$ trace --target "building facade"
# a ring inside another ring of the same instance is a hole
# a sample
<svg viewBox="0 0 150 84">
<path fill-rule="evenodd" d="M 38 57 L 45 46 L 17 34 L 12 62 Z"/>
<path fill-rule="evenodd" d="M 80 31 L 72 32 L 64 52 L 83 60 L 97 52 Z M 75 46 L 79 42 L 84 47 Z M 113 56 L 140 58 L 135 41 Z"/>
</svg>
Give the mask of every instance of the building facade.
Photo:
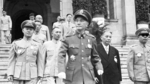
<svg viewBox="0 0 150 84">
<path fill-rule="evenodd" d="M 44 24 L 49 26 L 51 32 L 52 24 L 55 22 L 58 15 L 65 17 L 67 13 L 71 13 L 73 14 L 75 7 L 75 1 L 83 2 L 87 2 L 91 0 L 0 0 L 0 12 L 3 9 L 7 11 L 8 15 L 10 15 L 12 19 L 13 23 L 12 34 L 13 41 L 15 39 L 21 38 L 22 34 L 20 26 L 21 22 L 26 19 L 29 19 L 29 15 L 31 12 L 33 13 L 42 15 L 44 20 Z M 121 45 L 126 43 L 127 44 L 131 44 L 135 41 L 132 40 L 136 40 L 135 33 L 136 29 L 136 15 L 135 4 L 135 0 L 104 0 L 106 1 L 107 13 L 107 21 L 109 25 L 108 26 L 111 30 L 113 33 L 112 45 L 113 44 Z M 2 15 L 1 12 L 0 13 L 0 15 Z"/>
</svg>

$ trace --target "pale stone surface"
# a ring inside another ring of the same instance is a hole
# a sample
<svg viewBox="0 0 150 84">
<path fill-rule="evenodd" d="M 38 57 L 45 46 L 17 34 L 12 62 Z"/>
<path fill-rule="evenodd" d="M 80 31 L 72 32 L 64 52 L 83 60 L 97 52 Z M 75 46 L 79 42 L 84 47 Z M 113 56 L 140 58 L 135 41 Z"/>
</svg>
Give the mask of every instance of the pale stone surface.
<svg viewBox="0 0 150 84">
<path fill-rule="evenodd" d="M 134 35 L 136 30 L 136 23 L 135 10 L 135 0 L 125 0 L 125 10 L 126 24 L 126 29 L 127 35 Z"/>
<path fill-rule="evenodd" d="M 73 13 L 72 0 L 60 0 L 60 12 L 61 16 L 65 17 L 67 15 L 65 14 L 71 13 L 72 14 Z"/>
</svg>

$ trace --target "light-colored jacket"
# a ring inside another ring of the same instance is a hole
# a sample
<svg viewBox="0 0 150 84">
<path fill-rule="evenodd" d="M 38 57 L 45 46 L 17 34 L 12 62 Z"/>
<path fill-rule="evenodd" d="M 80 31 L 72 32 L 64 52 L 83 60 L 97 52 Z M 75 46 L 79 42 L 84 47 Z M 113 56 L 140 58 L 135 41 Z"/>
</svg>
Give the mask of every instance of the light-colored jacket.
<svg viewBox="0 0 150 84">
<path fill-rule="evenodd" d="M 45 59 L 45 64 L 44 62 L 45 66 L 45 73 L 44 71 L 45 76 L 57 76 L 58 74 L 58 51 L 61 45 L 61 41 L 57 41 L 57 44 L 56 41 L 52 40 L 53 41 L 48 41 L 43 44 L 43 48 L 42 49 L 44 52 L 42 54 Z"/>
<path fill-rule="evenodd" d="M 12 75 L 15 79 L 24 80 L 30 80 L 31 78 L 35 78 L 39 76 L 43 77 L 43 71 L 44 65 L 42 65 L 43 61 L 44 61 L 42 57 L 40 52 L 39 52 L 41 48 L 40 49 L 41 45 L 39 43 L 32 41 L 30 45 L 28 46 L 24 46 L 26 45 L 22 44 L 22 40 L 18 40 L 13 42 L 10 50 L 10 54 L 9 61 L 7 74 L 8 76 Z"/>
<path fill-rule="evenodd" d="M 40 32 L 44 34 L 45 35 L 47 40 L 49 41 L 51 39 L 50 36 L 50 32 L 48 26 L 44 25 L 43 24 L 40 30 Z"/>
<path fill-rule="evenodd" d="M 71 21 L 70 23 L 66 22 L 64 24 L 63 22 L 62 29 L 62 36 L 65 37 L 70 34 L 74 33 L 75 31 L 75 23 L 74 25 Z"/>
<path fill-rule="evenodd" d="M 150 47 L 149 45 L 145 45 L 145 47 L 143 46 L 139 43 L 140 44 L 136 44 L 132 46 L 130 51 L 128 55 L 128 60 L 127 65 L 129 77 L 132 81 L 149 81 L 150 75 Z"/>
<path fill-rule="evenodd" d="M 6 15 L 5 18 L 3 15 L 0 19 L 0 23 L 1 27 L 0 29 L 3 30 L 8 30 L 12 28 L 12 21 L 10 17 L 11 16 Z"/>
<path fill-rule="evenodd" d="M 37 42 L 42 44 L 47 40 L 45 35 L 41 33 L 36 34 L 34 33 L 32 37 L 33 40 Z"/>
</svg>

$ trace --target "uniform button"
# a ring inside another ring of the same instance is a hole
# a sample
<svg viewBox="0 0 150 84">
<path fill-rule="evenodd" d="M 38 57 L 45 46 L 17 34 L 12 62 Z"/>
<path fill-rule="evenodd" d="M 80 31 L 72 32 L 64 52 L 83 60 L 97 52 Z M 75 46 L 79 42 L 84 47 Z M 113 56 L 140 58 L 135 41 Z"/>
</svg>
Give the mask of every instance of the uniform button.
<svg viewBox="0 0 150 84">
<path fill-rule="evenodd" d="M 84 65 L 85 64 L 82 64 L 82 68 Z"/>
<path fill-rule="evenodd" d="M 84 52 L 84 50 L 81 51 Z"/>
<path fill-rule="evenodd" d="M 83 46 L 83 43 L 82 44 Z"/>
<path fill-rule="evenodd" d="M 84 59 L 84 57 L 81 58 Z"/>
</svg>

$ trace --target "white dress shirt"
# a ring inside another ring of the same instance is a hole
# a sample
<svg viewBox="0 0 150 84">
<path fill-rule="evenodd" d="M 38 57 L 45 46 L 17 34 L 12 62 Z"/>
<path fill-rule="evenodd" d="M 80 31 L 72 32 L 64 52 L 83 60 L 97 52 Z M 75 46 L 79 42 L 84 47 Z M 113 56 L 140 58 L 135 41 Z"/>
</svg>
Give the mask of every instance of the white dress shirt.
<svg viewBox="0 0 150 84">
<path fill-rule="evenodd" d="M 105 46 L 103 42 L 102 44 L 107 54 L 109 53 L 109 45 L 106 46 L 106 44 Z"/>
</svg>

